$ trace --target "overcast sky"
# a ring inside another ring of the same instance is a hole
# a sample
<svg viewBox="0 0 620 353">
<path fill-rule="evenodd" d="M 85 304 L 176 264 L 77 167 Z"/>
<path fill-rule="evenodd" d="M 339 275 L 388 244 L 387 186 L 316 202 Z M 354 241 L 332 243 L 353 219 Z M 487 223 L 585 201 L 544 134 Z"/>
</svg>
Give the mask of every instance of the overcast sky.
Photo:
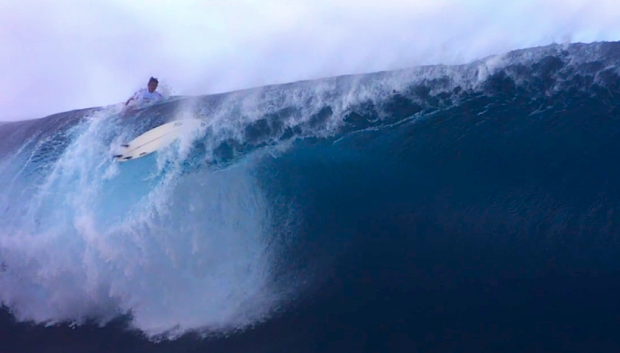
<svg viewBox="0 0 620 353">
<path fill-rule="evenodd" d="M 589 42 L 601 40 L 620 40 L 620 1 L 614 0 L 250 0 L 111 0 L 103 1 L 69 0 L 0 0 L 0 121 L 35 118 L 72 109 L 113 104 L 127 99 L 135 90 L 143 87 L 150 76 L 157 77 L 177 94 L 196 95 L 344 74 L 368 72 L 436 63 L 462 63 L 514 49 L 560 42 Z"/>
</svg>

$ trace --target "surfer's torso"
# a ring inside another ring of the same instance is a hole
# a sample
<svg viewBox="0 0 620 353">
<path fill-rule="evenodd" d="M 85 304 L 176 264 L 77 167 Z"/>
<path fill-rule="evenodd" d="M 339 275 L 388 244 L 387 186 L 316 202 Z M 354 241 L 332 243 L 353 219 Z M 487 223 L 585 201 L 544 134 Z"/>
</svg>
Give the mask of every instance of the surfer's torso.
<svg viewBox="0 0 620 353">
<path fill-rule="evenodd" d="M 133 98 L 136 102 L 137 104 L 141 105 L 150 104 L 162 99 L 163 97 L 160 93 L 156 91 L 150 92 L 146 89 L 141 89 L 134 94 Z"/>
</svg>

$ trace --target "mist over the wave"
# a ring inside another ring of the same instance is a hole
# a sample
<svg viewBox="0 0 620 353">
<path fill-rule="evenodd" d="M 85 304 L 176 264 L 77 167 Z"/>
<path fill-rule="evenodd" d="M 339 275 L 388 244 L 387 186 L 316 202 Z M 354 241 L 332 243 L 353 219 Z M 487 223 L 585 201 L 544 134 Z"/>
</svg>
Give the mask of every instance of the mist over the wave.
<svg viewBox="0 0 620 353">
<path fill-rule="evenodd" d="M 61 111 L 120 102 L 144 85 L 149 76 L 155 76 L 175 94 L 188 95 L 208 94 L 271 84 L 336 75 L 386 70 L 425 64 L 457 64 L 515 49 L 558 42 L 586 42 L 620 39 L 620 2 L 609 0 L 590 2 L 583 0 L 533 0 L 510 4 L 487 0 L 465 1 L 417 1 L 377 0 L 363 2 L 347 0 L 338 2 L 301 0 L 293 2 L 278 0 L 258 1 L 240 0 L 212 2 L 208 4 L 186 3 L 148 3 L 116 0 L 96 3 L 73 0 L 52 3 L 40 0 L 0 3 L 0 44 L 6 54 L 1 56 L 2 78 L 0 82 L 0 121 L 35 118 Z"/>
</svg>

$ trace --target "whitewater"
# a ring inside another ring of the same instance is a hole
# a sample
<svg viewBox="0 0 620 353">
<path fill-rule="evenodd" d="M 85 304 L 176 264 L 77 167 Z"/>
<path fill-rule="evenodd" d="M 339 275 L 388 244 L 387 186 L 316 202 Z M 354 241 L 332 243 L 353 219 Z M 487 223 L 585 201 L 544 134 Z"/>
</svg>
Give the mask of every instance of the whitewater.
<svg viewBox="0 0 620 353">
<path fill-rule="evenodd" d="M 498 261 L 482 277 L 505 276 L 498 268 L 518 268 L 508 278 L 537 278 L 552 252 L 555 261 L 572 263 L 573 269 L 615 266 L 618 194 L 615 178 L 620 171 L 608 161 L 619 149 L 620 119 L 618 114 L 620 43 L 561 44 L 515 51 L 460 65 L 437 65 L 261 87 L 222 94 L 194 97 L 177 96 L 123 118 L 120 104 L 61 113 L 38 119 L 0 124 L 0 303 L 17 322 L 51 326 L 59 324 L 77 328 L 89 324 L 104 326 L 120 317 L 149 340 L 176 339 L 192 332 L 202 337 L 222 337 L 280 324 L 294 334 L 322 324 L 309 320 L 312 311 L 332 313 L 333 330 L 345 327 L 358 333 L 372 326 L 346 326 L 336 318 L 338 311 L 320 305 L 345 305 L 347 314 L 360 310 L 380 321 L 386 312 L 370 305 L 387 293 L 410 293 L 421 285 L 427 292 L 456 286 L 462 270 L 485 267 L 467 262 L 482 255 Z M 122 164 L 111 159 L 117 146 L 162 123 L 189 118 L 205 121 L 205 126 L 157 153 Z M 400 322 L 413 322 L 425 317 L 403 294 L 388 311 L 410 313 Z M 449 311 L 449 300 L 434 309 L 437 316 Z M 585 233 L 598 234 L 584 246 Z M 414 300 L 419 303 L 435 301 L 431 296 Z M 330 346 L 307 344 L 308 351 Z M 431 265 L 446 256 L 441 265 Z"/>
</svg>

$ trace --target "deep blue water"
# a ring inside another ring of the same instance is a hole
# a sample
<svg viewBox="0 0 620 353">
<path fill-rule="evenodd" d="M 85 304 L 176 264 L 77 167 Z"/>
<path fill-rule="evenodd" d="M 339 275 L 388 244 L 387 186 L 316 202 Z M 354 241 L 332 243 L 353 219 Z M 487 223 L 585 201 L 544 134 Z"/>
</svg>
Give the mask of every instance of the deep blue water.
<svg viewBox="0 0 620 353">
<path fill-rule="evenodd" d="M 5 307 L 0 320 L 0 352 L 617 352 L 620 348 L 620 280 L 620 202 L 620 76 L 620 43 L 596 43 L 526 49 L 456 67 L 435 66 L 274 86 L 208 97 L 186 97 L 144 110 L 124 121 L 109 107 L 64 113 L 38 120 L 0 125 L 0 184 L 2 188 L 0 226 L 0 299 Z M 110 160 L 110 146 L 163 122 L 191 115 L 208 121 L 208 128 L 188 144 L 120 165 Z"/>
</svg>

